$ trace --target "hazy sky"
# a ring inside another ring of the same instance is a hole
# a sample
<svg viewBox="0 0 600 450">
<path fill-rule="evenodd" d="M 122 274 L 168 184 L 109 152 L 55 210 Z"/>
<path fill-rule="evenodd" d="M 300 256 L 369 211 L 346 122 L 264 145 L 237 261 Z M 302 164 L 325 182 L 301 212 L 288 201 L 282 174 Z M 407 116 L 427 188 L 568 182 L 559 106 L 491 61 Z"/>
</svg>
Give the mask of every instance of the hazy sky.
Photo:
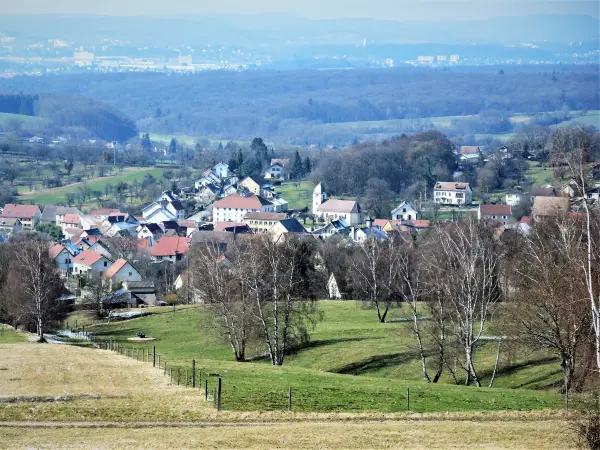
<svg viewBox="0 0 600 450">
<path fill-rule="evenodd" d="M 351 17 L 403 20 L 434 20 L 481 19 L 496 16 L 503 16 L 537 14 L 560 14 L 564 13 L 585 14 L 598 18 L 600 9 L 598 1 L 512 0 L 308 0 L 115 0 L 0 0 L 0 14 L 23 13 L 77 13 L 113 15 L 232 13 L 293 13 L 312 19 Z"/>
</svg>

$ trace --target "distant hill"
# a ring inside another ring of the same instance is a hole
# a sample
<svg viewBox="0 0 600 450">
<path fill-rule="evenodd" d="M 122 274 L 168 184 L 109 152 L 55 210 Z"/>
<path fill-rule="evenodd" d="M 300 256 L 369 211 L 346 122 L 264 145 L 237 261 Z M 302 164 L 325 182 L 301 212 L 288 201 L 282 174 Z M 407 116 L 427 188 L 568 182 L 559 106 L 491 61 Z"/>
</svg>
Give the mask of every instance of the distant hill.
<svg viewBox="0 0 600 450">
<path fill-rule="evenodd" d="M 114 108 L 104 103 L 80 96 L 47 94 L 0 94 L 0 127 L 7 131 L 24 131 L 48 133 L 73 133 L 81 137 L 86 136 L 102 139 L 108 141 L 124 141 L 138 135 L 135 123 Z"/>
</svg>

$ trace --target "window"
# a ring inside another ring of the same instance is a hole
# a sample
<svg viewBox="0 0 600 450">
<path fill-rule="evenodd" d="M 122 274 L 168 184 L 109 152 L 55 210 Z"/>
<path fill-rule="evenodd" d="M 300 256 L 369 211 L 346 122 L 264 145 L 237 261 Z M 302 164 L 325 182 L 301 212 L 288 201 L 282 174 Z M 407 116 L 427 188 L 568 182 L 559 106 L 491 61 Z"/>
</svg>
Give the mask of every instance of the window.
<svg viewBox="0 0 600 450">
<path fill-rule="evenodd" d="M 104 261 L 104 267 L 107 267 L 107 261 Z"/>
<path fill-rule="evenodd" d="M 403 207 L 403 213 L 406 213 L 407 212 L 405 207 L 404 209 Z"/>
<path fill-rule="evenodd" d="M 132 272 L 129 272 L 129 276 L 132 276 Z"/>
</svg>

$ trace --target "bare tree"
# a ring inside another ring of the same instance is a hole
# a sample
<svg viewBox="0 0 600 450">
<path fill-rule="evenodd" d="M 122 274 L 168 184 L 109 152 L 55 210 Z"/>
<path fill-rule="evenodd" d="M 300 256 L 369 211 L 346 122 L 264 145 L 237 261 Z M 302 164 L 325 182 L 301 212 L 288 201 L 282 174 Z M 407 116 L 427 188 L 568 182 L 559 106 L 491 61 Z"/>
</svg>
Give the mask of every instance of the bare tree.
<svg viewBox="0 0 600 450">
<path fill-rule="evenodd" d="M 89 309 L 93 310 L 98 318 L 109 318 L 112 310 L 114 309 L 114 303 L 108 298 L 111 293 L 111 290 L 107 283 L 98 277 L 93 277 L 87 285 L 85 286 L 84 303 Z"/>
<path fill-rule="evenodd" d="M 587 294 L 589 305 L 589 311 L 594 331 L 594 340 L 596 352 L 596 368 L 600 371 L 600 272 L 597 267 L 600 263 L 600 235 L 597 231 L 597 221 L 593 224 L 593 214 L 586 200 L 586 195 L 591 177 L 589 164 L 599 152 L 598 145 L 598 134 L 594 135 L 580 126 L 571 129 L 557 130 L 552 134 L 550 153 L 551 164 L 555 167 L 567 166 L 569 175 L 576 186 L 576 199 L 580 201 L 585 215 L 586 234 L 585 232 L 586 251 L 585 256 L 575 263 L 582 269 L 586 277 Z"/>
<path fill-rule="evenodd" d="M 499 255 L 493 237 L 493 229 L 487 224 L 470 217 L 463 221 L 437 228 L 438 244 L 439 245 L 437 254 L 439 295 L 444 296 L 447 300 L 448 311 L 457 342 L 462 348 L 464 355 L 465 384 L 468 385 L 473 381 L 479 388 L 480 380 L 475 367 L 475 353 L 493 309 L 500 298 L 500 290 L 498 278 L 499 266 Z"/>
<path fill-rule="evenodd" d="M 359 299 L 367 301 L 375 307 L 379 322 L 384 323 L 388 313 L 393 304 L 401 300 L 401 278 L 400 274 L 401 258 L 401 252 L 395 251 L 395 246 L 400 245 L 393 237 L 388 240 L 379 240 L 370 236 L 354 250 L 350 260 L 350 266 L 354 276 L 353 281 L 354 292 Z"/>
<path fill-rule="evenodd" d="M 560 218 L 556 220 L 537 221 L 530 235 L 524 237 L 516 244 L 520 246 L 520 258 L 513 264 L 517 277 L 513 279 L 515 291 L 512 315 L 520 325 L 520 333 L 525 343 L 535 348 L 550 348 L 559 359 L 564 379 L 564 391 L 568 393 L 572 386 L 578 364 L 585 346 L 589 344 L 590 332 L 590 317 L 586 310 L 587 304 L 586 273 L 578 269 L 576 263 L 584 257 L 586 250 L 583 226 L 567 218 Z"/>
<path fill-rule="evenodd" d="M 46 240 L 37 239 L 21 243 L 18 250 L 14 252 L 15 259 L 11 266 L 7 288 L 20 303 L 21 310 L 24 316 L 35 322 L 39 342 L 45 342 L 44 333 L 49 321 L 53 319 L 59 310 L 57 299 L 63 288 L 57 268 L 49 256 L 48 251 L 49 246 Z"/>
</svg>

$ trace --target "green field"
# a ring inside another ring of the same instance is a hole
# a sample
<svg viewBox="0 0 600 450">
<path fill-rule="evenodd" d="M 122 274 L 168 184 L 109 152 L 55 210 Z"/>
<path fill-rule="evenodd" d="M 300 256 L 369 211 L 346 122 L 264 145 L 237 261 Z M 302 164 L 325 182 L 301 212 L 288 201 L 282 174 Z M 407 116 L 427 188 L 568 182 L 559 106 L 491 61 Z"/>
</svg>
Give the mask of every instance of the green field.
<svg viewBox="0 0 600 450">
<path fill-rule="evenodd" d="M 578 117 L 559 123 L 560 128 L 561 127 L 573 126 L 577 125 L 588 126 L 592 126 L 600 129 L 600 110 L 591 110 L 585 115 Z"/>
<path fill-rule="evenodd" d="M 553 172 L 551 168 L 545 168 L 538 165 L 534 163 L 529 163 L 529 168 L 525 172 L 525 177 L 533 180 L 534 187 L 539 187 L 550 184 L 554 184 L 554 176 Z"/>
<path fill-rule="evenodd" d="M 301 209 L 305 207 L 312 208 L 312 193 L 314 189 L 314 185 L 308 181 L 300 181 L 298 182 L 291 182 L 283 183 L 279 186 L 276 187 L 276 192 L 281 194 L 284 199 L 289 202 L 289 209 Z"/>
<path fill-rule="evenodd" d="M 141 181 L 148 173 L 156 178 L 160 178 L 164 170 L 159 168 L 129 168 L 124 170 L 122 174 L 101 178 L 97 178 L 86 183 L 90 189 L 104 192 L 106 184 L 117 184 L 121 182 L 131 183 L 135 180 Z M 66 203 L 66 194 L 76 192 L 79 185 L 78 183 L 46 190 L 41 192 L 27 193 L 20 196 L 21 200 L 27 203 L 42 205 Z"/>
<path fill-rule="evenodd" d="M 223 407 L 228 410 L 283 410 L 286 406 L 288 387 L 294 390 L 294 409 L 299 411 L 334 412 L 400 412 L 406 409 L 406 388 L 411 391 L 411 410 L 417 412 L 523 410 L 535 410 L 560 407 L 561 397 L 550 389 L 560 383 L 560 366 L 546 354 L 531 355 L 527 361 L 502 356 L 500 369 L 494 389 L 457 386 L 453 385 L 448 375 L 437 384 L 427 384 L 422 381 L 413 337 L 406 323 L 399 322 L 379 324 L 372 310 L 363 309 L 361 303 L 353 301 L 320 302 L 323 319 L 312 333 L 310 344 L 289 354 L 283 366 L 274 368 L 262 357 L 255 358 L 253 362 L 237 363 L 233 361 L 231 349 L 207 320 L 206 311 L 201 307 L 186 309 L 173 313 L 167 308 L 157 314 L 129 321 L 85 327 L 102 339 L 111 339 L 128 347 L 155 347 L 169 367 L 190 368 L 193 358 L 203 373 L 220 373 L 223 377 Z M 484 387 L 489 380 L 495 357 L 495 345 L 491 344 L 480 348 L 478 360 Z M 126 339 L 136 336 L 139 331 L 157 339 L 150 344 L 136 344 Z M 398 318 L 406 315 L 407 311 L 396 309 L 392 317 Z M 248 351 L 247 357 L 261 353 L 258 347 Z M 209 391 L 213 388 L 215 380 L 211 377 Z"/>
<path fill-rule="evenodd" d="M 4 113 L 0 113 L 0 127 L 6 126 L 7 122 L 14 121 L 18 122 L 22 127 L 29 128 L 43 128 L 51 122 L 48 120 L 43 118 L 32 116 L 16 114 Z"/>
</svg>

